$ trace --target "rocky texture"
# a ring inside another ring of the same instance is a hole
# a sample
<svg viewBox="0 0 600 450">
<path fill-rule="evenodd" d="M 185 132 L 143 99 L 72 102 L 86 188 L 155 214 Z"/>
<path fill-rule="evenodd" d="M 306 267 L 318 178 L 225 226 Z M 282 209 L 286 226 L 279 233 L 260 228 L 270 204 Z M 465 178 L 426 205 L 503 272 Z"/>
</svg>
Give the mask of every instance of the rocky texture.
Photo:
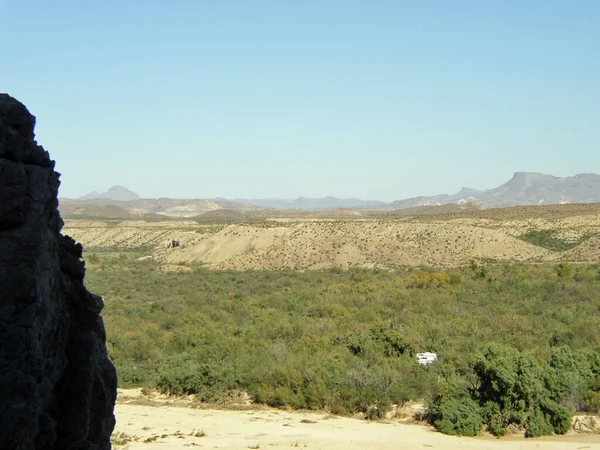
<svg viewBox="0 0 600 450">
<path fill-rule="evenodd" d="M 575 432 L 579 433 L 600 434 L 600 418 L 597 416 L 574 416 L 573 419 L 573 423 L 572 427 Z"/>
<path fill-rule="evenodd" d="M 100 315 L 103 305 L 102 298 L 87 291 L 83 284 L 85 269 L 81 261 L 82 247 L 69 237 L 60 234 L 63 223 L 57 210 L 59 177 L 48 154 L 34 139 L 35 119 L 22 104 L 6 94 L 0 94 L 0 450 L 57 449 L 109 449 L 111 434 L 115 424 L 113 412 L 116 396 L 117 381 L 115 368 L 108 359 L 105 343 L 105 329 Z"/>
</svg>

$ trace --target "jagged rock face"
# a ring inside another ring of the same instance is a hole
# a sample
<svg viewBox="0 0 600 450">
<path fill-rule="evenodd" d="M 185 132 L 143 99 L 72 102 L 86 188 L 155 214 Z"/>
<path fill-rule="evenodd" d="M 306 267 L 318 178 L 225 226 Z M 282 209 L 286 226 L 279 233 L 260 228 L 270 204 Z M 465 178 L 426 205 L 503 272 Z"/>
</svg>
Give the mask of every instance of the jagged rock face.
<svg viewBox="0 0 600 450">
<path fill-rule="evenodd" d="M 104 324 L 100 315 L 103 305 L 102 299 L 86 290 L 83 283 L 85 271 L 81 257 L 83 248 L 69 237 L 59 234 L 63 224 L 57 209 L 59 177 L 48 154 L 34 139 L 35 119 L 21 103 L 6 94 L 0 94 L 0 450 L 59 449 L 110 449 L 110 436 L 115 424 L 113 413 L 117 386 L 116 370 L 106 355 Z"/>
</svg>

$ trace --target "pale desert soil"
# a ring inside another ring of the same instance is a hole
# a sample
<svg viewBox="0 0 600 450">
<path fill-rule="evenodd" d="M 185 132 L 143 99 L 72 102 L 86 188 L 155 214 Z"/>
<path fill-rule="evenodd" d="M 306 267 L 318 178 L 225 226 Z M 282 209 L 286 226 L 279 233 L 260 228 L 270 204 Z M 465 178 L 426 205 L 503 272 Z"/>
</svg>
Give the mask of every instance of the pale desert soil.
<svg viewBox="0 0 600 450">
<path fill-rule="evenodd" d="M 151 403 L 159 406 L 138 404 L 136 399 L 127 396 L 128 392 L 120 391 L 120 400 L 116 408 L 117 424 L 114 441 L 121 440 L 123 445 L 114 445 L 115 449 L 166 450 L 198 447 L 225 449 L 283 449 L 296 448 L 334 450 L 363 450 L 404 449 L 411 450 L 432 448 L 453 450 L 464 449 L 514 450 L 521 449 L 577 450 L 590 449 L 600 449 L 600 436 L 577 434 L 530 439 L 515 436 L 496 439 L 490 436 L 471 438 L 446 436 L 425 425 L 407 424 L 392 420 L 384 422 L 370 422 L 358 419 L 331 416 L 325 413 L 294 412 L 268 409 L 222 410 L 173 406 L 165 403 Z"/>
<path fill-rule="evenodd" d="M 173 265 L 199 263 L 216 270 L 274 270 L 287 269 L 302 270 L 356 267 L 390 269 L 420 265 L 448 267 L 468 264 L 473 259 L 480 261 L 513 262 L 600 261 L 600 215 L 587 215 L 553 219 L 531 218 L 519 220 L 496 220 L 481 218 L 458 218 L 450 220 L 414 219 L 372 220 L 299 220 L 227 225 L 223 224 L 203 225 L 193 221 L 165 221 L 161 222 L 127 221 L 120 222 L 68 220 L 63 230 L 88 248 L 99 247 L 131 248 L 145 246 L 154 248 L 153 258 L 173 269 Z M 553 252 L 517 238 L 530 229 L 555 229 L 564 240 L 575 241 L 585 236 L 594 236 L 566 252 Z M 171 240 L 179 240 L 181 247 L 167 248 Z"/>
</svg>

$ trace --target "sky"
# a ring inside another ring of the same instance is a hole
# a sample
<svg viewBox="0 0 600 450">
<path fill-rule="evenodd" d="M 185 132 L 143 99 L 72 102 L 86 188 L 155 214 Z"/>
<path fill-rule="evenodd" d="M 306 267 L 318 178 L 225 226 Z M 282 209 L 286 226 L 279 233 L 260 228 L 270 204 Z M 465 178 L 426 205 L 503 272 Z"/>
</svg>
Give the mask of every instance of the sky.
<svg viewBox="0 0 600 450">
<path fill-rule="evenodd" d="M 283 198 L 336 196 L 391 201 L 415 196 L 457 192 L 462 186 L 490 189 L 510 179 L 515 171 L 539 172 L 559 176 L 600 172 L 600 0 L 525 0 L 429 1 L 377 0 L 102 0 L 0 0 L 0 89 L 22 101 L 37 118 L 36 138 L 57 162 L 62 181 L 60 196 L 72 198 L 120 184 L 145 197 L 214 198 Z"/>
</svg>

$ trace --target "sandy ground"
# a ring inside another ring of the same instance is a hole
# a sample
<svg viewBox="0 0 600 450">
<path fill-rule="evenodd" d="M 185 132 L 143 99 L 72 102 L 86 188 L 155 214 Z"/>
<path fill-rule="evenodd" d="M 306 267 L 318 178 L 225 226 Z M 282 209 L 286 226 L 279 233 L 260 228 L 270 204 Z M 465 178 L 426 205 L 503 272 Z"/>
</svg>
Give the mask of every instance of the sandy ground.
<svg viewBox="0 0 600 450">
<path fill-rule="evenodd" d="M 364 420 L 331 416 L 324 413 L 293 412 L 269 409 L 233 410 L 201 409 L 168 405 L 151 406 L 140 404 L 131 399 L 120 400 L 116 408 L 117 424 L 114 436 L 114 449 L 163 449 L 168 450 L 196 447 L 226 449 L 285 449 L 294 448 L 338 450 L 428 449 L 480 449 L 501 450 L 534 449 L 567 450 L 600 449 L 600 435 L 573 434 L 533 439 L 512 436 L 499 439 L 488 436 L 470 438 L 446 436 L 425 425 L 406 424 L 391 420 L 384 422 L 369 422 Z"/>
</svg>

